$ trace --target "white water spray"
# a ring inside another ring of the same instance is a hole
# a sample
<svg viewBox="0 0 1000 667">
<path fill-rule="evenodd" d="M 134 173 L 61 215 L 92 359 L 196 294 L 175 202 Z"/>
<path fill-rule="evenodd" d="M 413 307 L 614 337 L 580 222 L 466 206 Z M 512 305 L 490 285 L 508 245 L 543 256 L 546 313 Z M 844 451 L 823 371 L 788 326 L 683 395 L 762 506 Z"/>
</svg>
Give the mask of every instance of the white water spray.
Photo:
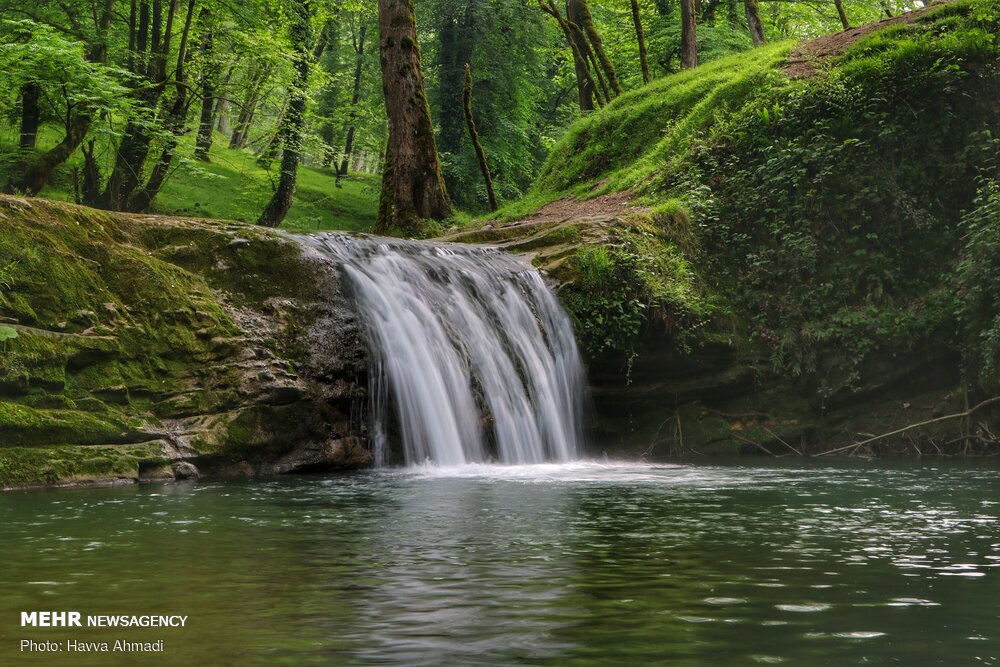
<svg viewBox="0 0 1000 667">
<path fill-rule="evenodd" d="M 373 359 L 371 387 L 376 464 L 382 463 L 391 404 L 398 424 L 407 464 L 430 462 L 447 466 L 494 461 L 513 464 L 571 460 L 581 439 L 581 414 L 585 387 L 580 357 L 569 318 L 538 272 L 523 260 L 492 248 L 333 234 L 310 236 L 305 241 L 341 266 L 355 298 Z"/>
</svg>

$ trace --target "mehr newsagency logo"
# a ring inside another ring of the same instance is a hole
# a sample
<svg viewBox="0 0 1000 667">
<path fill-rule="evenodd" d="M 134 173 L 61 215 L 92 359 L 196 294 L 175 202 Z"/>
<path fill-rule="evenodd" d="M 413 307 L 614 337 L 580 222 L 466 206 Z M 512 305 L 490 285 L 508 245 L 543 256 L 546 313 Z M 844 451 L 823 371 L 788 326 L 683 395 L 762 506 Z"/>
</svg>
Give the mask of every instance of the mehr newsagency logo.
<svg viewBox="0 0 1000 667">
<path fill-rule="evenodd" d="M 103 614 L 85 615 L 78 611 L 22 611 L 20 615 L 20 627 L 56 628 L 185 628 L 188 620 L 188 615 L 149 615 Z M 124 638 L 96 641 L 82 639 L 68 639 L 60 641 L 24 639 L 20 639 L 20 651 L 27 652 L 164 652 L 164 639 L 149 641 L 130 641 Z"/>
</svg>

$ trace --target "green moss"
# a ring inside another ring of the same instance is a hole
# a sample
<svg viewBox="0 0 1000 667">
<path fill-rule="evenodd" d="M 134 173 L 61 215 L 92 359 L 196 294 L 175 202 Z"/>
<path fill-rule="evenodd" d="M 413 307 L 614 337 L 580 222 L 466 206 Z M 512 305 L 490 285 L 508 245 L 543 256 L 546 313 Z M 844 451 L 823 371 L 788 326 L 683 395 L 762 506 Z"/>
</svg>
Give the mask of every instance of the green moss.
<svg viewBox="0 0 1000 667">
<path fill-rule="evenodd" d="M 120 478 L 135 479 L 139 477 L 141 467 L 152 467 L 165 464 L 159 443 L 152 442 L 137 445 L 123 446 L 98 446 L 78 447 L 66 446 L 39 448 L 6 447 L 0 448 L 0 488 L 8 487 L 38 485 L 67 484 L 82 482 L 102 482 L 113 481 Z"/>
<path fill-rule="evenodd" d="M 101 416 L 79 410 L 64 410 L 38 409 L 15 403 L 0 401 L 0 440 L 4 447 L 19 447 L 45 445 L 53 443 L 76 444 L 110 444 L 134 440 L 137 432 L 136 424 L 130 422 L 106 408 Z"/>
<path fill-rule="evenodd" d="M 668 168 L 701 136 L 708 132 L 729 113 L 737 111 L 781 79 L 776 71 L 792 46 L 787 43 L 778 43 L 714 61 L 700 67 L 658 79 L 640 89 L 621 96 L 601 110 L 589 115 L 571 128 L 553 150 L 542 169 L 531 196 L 540 202 L 557 194 L 572 194 L 585 198 L 610 192 L 640 187 L 657 178 L 662 178 Z"/>
<path fill-rule="evenodd" d="M 265 230 L 240 223 L 120 216 L 55 202 L 0 197 L 0 217 L 4 222 L 0 259 L 0 316 L 18 335 L 0 348 L 0 448 L 50 448 L 58 446 L 127 444 L 146 438 L 143 424 L 156 425 L 160 419 L 224 413 L 241 405 L 242 369 L 230 361 L 244 351 L 246 335 L 232 319 L 230 306 L 270 313 L 280 330 L 260 343 L 292 365 L 309 354 L 298 338 L 314 317 L 307 304 L 326 296 L 317 293 L 315 271 L 297 244 Z M 88 466 L 68 467 L 68 460 L 44 474 L 28 474 L 28 465 L 39 457 L 21 457 L 16 477 L 35 481 L 86 475 Z M 224 425 L 205 451 L 227 446 Z M 256 445 L 266 447 L 267 422 L 259 422 Z M 95 463 L 103 475 L 122 470 Z M 231 437 L 244 444 L 241 434 L 234 430 Z"/>
<path fill-rule="evenodd" d="M 686 348 L 692 335 L 710 320 L 722 314 L 720 306 L 706 295 L 705 287 L 681 248 L 669 241 L 663 231 L 654 225 L 652 215 L 636 214 L 612 228 L 602 245 L 581 245 L 570 261 L 572 275 L 560 294 L 574 318 L 583 347 L 592 355 L 608 352 L 633 353 L 644 335 L 655 329 L 665 332 L 678 348 Z"/>
</svg>

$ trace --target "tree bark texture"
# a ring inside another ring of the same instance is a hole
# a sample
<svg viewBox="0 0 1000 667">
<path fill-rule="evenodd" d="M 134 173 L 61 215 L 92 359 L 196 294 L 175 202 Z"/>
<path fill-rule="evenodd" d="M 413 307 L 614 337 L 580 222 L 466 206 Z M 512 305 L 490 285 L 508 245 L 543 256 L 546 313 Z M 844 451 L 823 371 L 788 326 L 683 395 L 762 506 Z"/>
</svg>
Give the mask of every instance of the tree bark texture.
<svg viewBox="0 0 1000 667">
<path fill-rule="evenodd" d="M 385 171 L 391 175 L 391 182 L 383 181 L 383 194 L 375 230 L 382 232 L 393 230 L 405 233 L 416 233 L 420 231 L 422 219 L 443 219 L 452 214 L 442 175 L 421 68 L 413 0 L 379 0 L 380 61 L 389 129 L 389 137 Z"/>
<path fill-rule="evenodd" d="M 686 69 L 696 67 L 698 63 L 697 48 L 696 13 L 694 4 L 696 0 L 680 0 L 681 16 L 681 48 L 680 55 L 682 68 Z"/>
<path fill-rule="evenodd" d="M 765 43 L 765 38 L 763 26 L 760 14 L 759 4 L 759 0 L 744 0 L 744 5 L 748 28 L 754 45 L 759 47 Z"/>
</svg>

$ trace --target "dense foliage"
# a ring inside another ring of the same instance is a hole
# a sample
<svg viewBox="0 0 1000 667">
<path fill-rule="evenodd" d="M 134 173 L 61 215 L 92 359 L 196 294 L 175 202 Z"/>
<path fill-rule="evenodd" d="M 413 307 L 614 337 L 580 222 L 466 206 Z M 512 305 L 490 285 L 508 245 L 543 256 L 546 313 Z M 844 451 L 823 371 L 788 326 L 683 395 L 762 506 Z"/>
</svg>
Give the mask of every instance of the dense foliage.
<svg viewBox="0 0 1000 667">
<path fill-rule="evenodd" d="M 776 366 L 793 373 L 819 373 L 830 392 L 859 380 L 863 364 L 876 349 L 906 350 L 955 336 L 956 286 L 950 281 L 966 231 L 960 221 L 976 197 L 977 181 L 994 169 L 1000 127 L 994 108 L 1000 77 L 997 67 L 998 14 L 979 15 L 974 4 L 956 3 L 915 22 L 877 33 L 853 47 L 827 76 L 802 86 L 780 87 L 759 98 L 720 132 L 727 138 L 701 147 L 694 160 L 710 189 L 711 201 L 700 221 L 706 264 L 739 311 L 746 314 L 751 339 L 765 343 Z M 982 220 L 991 213 L 980 209 Z"/>
<path fill-rule="evenodd" d="M 330 175 L 330 201 L 336 200 L 341 177 L 350 172 L 379 173 L 387 136 L 375 4 L 349 0 L 252 0 L 236 5 L 218 0 L 41 0 L 29 3 L 0 0 L 0 173 L 0 186 L 8 191 L 71 199 L 102 208 L 172 212 L 230 208 L 222 199 L 235 196 L 215 182 L 215 164 L 241 172 L 263 170 L 263 189 L 282 189 L 281 177 L 292 163 Z M 461 96 L 464 65 L 471 65 L 476 89 L 474 115 L 500 200 L 510 203 L 524 194 L 566 127 L 579 116 L 573 55 L 559 26 L 532 0 L 415 0 L 418 34 L 444 174 L 451 198 L 463 211 L 485 211 L 486 190 L 463 120 Z M 626 94 L 644 86 L 631 0 L 590 1 L 595 30 Z M 743 5 L 735 0 L 715 0 L 700 4 L 698 23 L 699 62 L 705 63 L 752 48 Z M 635 8 L 643 28 L 653 80 L 679 70 L 680 16 L 676 0 L 638 0 Z M 764 2 L 761 13 L 767 40 L 816 35 L 839 28 L 835 10 L 803 2 Z M 844 5 L 852 22 L 860 23 L 913 7 L 910 1 L 851 0 Z M 713 75 L 710 64 L 691 75 L 690 95 L 699 95 Z M 291 220 L 320 219 L 333 226 L 338 214 L 291 211 Z M 369 206 L 346 226 L 359 228 L 374 215 L 376 192 Z M 255 196 L 254 211 L 244 210 L 239 217 L 255 221 L 268 198 Z M 244 168 L 245 159 L 219 151 L 225 148 L 250 154 L 258 166 Z M 175 205 L 181 199 L 197 199 L 201 207 Z M 280 167 L 290 137 L 294 146 Z"/>
<path fill-rule="evenodd" d="M 661 312 L 694 324 L 708 317 L 749 345 L 752 356 L 764 355 L 773 369 L 815 384 L 821 396 L 861 383 L 866 366 L 880 355 L 924 350 L 929 359 L 956 347 L 964 348 L 969 377 L 995 386 L 1000 340 L 998 257 L 1000 253 L 997 175 L 1000 12 L 994 1 L 955 2 L 862 39 L 813 77 L 792 80 L 781 71 L 789 46 L 779 44 L 721 60 L 654 82 L 574 125 L 552 153 L 526 207 L 570 193 L 585 197 L 629 188 L 655 212 L 663 206 L 691 220 L 691 228 L 679 232 L 676 224 L 658 225 L 667 240 L 681 246 L 691 270 L 680 275 L 652 272 L 692 294 L 715 294 L 695 300 L 639 298 L 645 318 L 638 327 L 631 311 L 606 330 L 636 332 L 595 345 L 629 351 Z M 595 295 L 574 307 L 584 333 L 606 318 L 608 293 L 592 285 L 581 293 Z M 608 267 L 625 266 L 634 253 L 627 243 L 613 243 L 601 251 Z M 603 282 L 613 293 L 632 294 L 617 268 Z"/>
</svg>

